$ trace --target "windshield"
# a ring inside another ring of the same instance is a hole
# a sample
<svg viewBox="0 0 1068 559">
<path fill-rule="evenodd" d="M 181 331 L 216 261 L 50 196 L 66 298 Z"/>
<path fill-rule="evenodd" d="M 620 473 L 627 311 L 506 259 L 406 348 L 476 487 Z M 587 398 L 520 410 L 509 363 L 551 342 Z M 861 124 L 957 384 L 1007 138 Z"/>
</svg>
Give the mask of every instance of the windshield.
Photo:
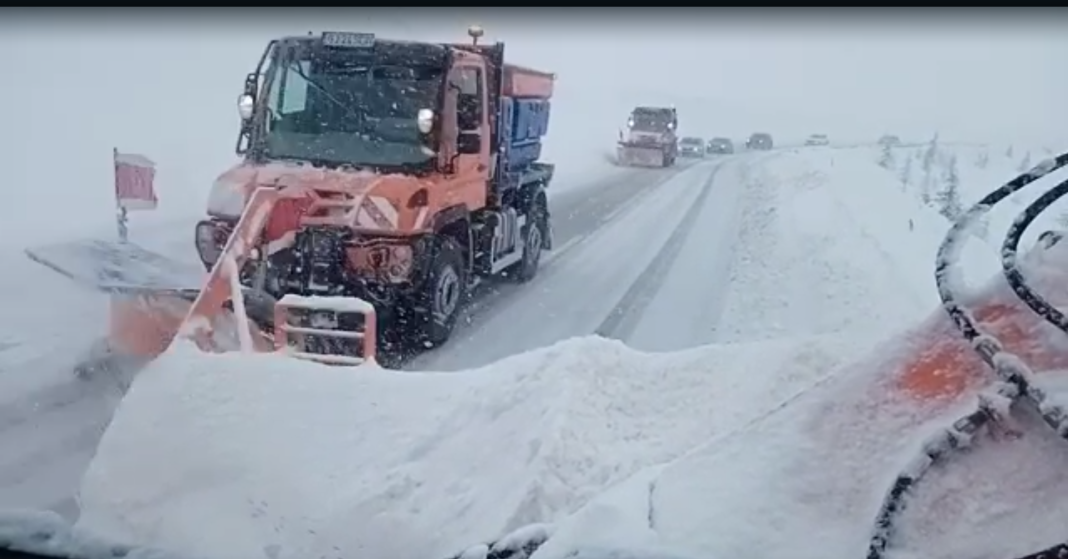
<svg viewBox="0 0 1068 559">
<path fill-rule="evenodd" d="M 689 145 L 696 146 L 703 145 L 703 141 L 699 138 L 687 137 L 689 138 L 683 138 L 680 143 L 684 145 Z"/>
<path fill-rule="evenodd" d="M 670 129 L 669 125 L 674 121 L 671 111 L 665 110 L 663 111 L 635 111 L 631 118 L 633 130 L 642 131 L 665 131 Z"/>
<path fill-rule="evenodd" d="M 444 69 L 436 67 L 384 64 L 362 51 L 306 46 L 290 49 L 275 61 L 278 66 L 268 87 L 266 132 L 262 144 L 262 153 L 269 158 L 306 160 L 314 163 L 380 167 L 399 167 L 424 164 L 433 157 L 433 151 L 424 146 L 425 140 L 418 130 L 416 116 L 420 109 L 437 107 Z"/>
</svg>

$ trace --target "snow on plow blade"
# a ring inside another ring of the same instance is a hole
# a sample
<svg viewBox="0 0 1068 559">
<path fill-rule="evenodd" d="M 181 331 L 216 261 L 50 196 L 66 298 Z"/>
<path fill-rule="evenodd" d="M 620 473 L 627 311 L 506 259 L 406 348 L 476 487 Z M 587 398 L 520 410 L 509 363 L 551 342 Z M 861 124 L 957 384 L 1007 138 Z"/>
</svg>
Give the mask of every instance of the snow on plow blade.
<svg viewBox="0 0 1068 559">
<path fill-rule="evenodd" d="M 284 296 L 280 301 L 268 294 L 247 289 L 240 284 L 240 270 L 257 253 L 256 246 L 268 217 L 281 194 L 272 188 L 260 188 L 253 193 L 217 263 L 207 275 L 129 243 L 85 242 L 26 250 L 28 257 L 70 278 L 109 295 L 109 320 L 107 341 L 94 349 L 77 372 L 91 372 L 97 369 L 137 369 L 160 355 L 178 338 L 190 339 L 203 351 L 279 351 L 295 357 L 336 365 L 356 365 L 374 360 L 377 318 L 373 305 L 357 298 Z"/>
<path fill-rule="evenodd" d="M 627 166 L 654 167 L 664 167 L 664 157 L 663 152 L 659 149 L 655 148 L 628 146 L 620 146 L 618 149 L 618 160 L 620 165 Z"/>
</svg>

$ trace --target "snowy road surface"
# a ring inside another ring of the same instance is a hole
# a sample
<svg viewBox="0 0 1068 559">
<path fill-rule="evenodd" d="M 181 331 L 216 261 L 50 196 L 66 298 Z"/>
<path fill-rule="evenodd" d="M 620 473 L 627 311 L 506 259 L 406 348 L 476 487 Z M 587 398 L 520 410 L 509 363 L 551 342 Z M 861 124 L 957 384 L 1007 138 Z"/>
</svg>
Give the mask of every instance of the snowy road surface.
<svg viewBox="0 0 1068 559">
<path fill-rule="evenodd" d="M 12 311 L 9 331 L 0 331 L 0 506 L 50 508 L 73 516 L 77 508 L 70 498 L 120 398 L 117 388 L 107 382 L 81 382 L 71 379 L 70 370 L 80 354 L 103 332 L 106 319 L 104 298 L 75 286 L 63 277 L 27 260 L 20 250 L 6 250 L 0 257 L 9 270 L 1 292 L 11 299 L 6 306 Z M 557 244 L 565 252 L 619 214 L 630 202 L 687 167 L 664 170 L 652 169 L 613 170 L 601 180 L 549 195 Z M 193 220 L 175 220 L 132 232 L 132 237 L 148 247 L 185 261 L 195 258 L 188 231 Z M 18 298 L 30 284 L 50 294 L 43 305 L 32 305 Z M 479 308 L 490 308 L 505 297 L 477 302 Z M 544 273 L 553 273 L 554 266 L 547 260 Z"/>
<path fill-rule="evenodd" d="M 482 366 L 504 357 L 551 344 L 575 336 L 593 334 L 618 339 L 637 349 L 660 350 L 682 349 L 713 342 L 731 270 L 734 246 L 745 241 L 736 235 L 742 192 L 746 191 L 748 170 L 774 155 L 748 154 L 719 161 L 702 162 L 653 188 L 580 243 L 554 254 L 551 267 L 530 285 L 504 287 L 501 302 L 477 316 L 440 351 L 427 352 L 413 360 L 407 367 L 420 370 L 457 370 Z"/>
</svg>

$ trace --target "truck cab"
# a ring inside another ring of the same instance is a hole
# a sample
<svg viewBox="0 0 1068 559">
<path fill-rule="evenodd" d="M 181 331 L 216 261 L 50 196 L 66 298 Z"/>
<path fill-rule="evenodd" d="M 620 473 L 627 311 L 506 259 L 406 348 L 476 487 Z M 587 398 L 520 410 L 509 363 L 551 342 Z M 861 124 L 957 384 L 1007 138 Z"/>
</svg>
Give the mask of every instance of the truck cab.
<svg viewBox="0 0 1068 559">
<path fill-rule="evenodd" d="M 546 191 L 555 168 L 540 161 L 542 139 L 546 132 L 554 75 L 504 64 L 504 44 L 477 45 L 482 30 L 471 28 L 472 44 L 447 44 L 386 40 L 367 33 L 334 32 L 277 39 L 268 44 L 255 71 L 249 74 L 237 103 L 242 122 L 236 151 L 244 160 L 218 177 L 208 202 L 208 217 L 196 226 L 197 249 L 206 268 L 213 268 L 256 188 L 271 187 L 280 197 L 270 211 L 249 261 L 242 268 L 242 284 L 278 299 L 286 295 L 359 297 L 381 309 L 377 316 L 434 346 L 447 340 L 473 285 L 494 275 L 526 282 L 536 274 L 541 251 L 552 247 Z"/>
</svg>

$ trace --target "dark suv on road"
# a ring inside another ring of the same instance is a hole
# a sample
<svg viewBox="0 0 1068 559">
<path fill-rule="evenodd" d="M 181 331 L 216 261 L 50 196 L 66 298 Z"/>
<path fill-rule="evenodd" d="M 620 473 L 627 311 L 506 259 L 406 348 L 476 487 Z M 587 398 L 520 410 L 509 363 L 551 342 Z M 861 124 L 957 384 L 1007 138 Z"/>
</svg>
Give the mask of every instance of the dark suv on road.
<svg viewBox="0 0 1068 559">
<path fill-rule="evenodd" d="M 724 137 L 715 137 L 709 141 L 706 149 L 708 154 L 730 154 L 734 153 L 734 146 L 731 139 Z"/>
<path fill-rule="evenodd" d="M 773 148 L 773 143 L 772 136 L 767 133 L 759 133 L 753 133 L 746 142 L 746 148 L 750 150 L 769 150 Z"/>
</svg>

